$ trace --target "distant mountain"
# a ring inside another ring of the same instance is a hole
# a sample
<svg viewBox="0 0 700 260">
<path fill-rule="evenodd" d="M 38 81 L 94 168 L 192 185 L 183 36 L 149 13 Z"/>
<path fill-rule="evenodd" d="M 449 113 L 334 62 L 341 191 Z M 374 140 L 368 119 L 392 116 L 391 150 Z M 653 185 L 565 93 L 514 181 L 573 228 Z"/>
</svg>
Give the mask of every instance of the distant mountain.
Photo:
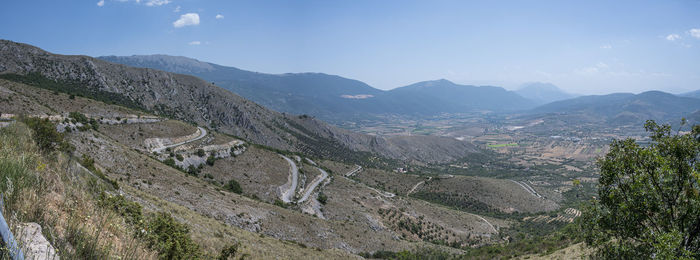
<svg viewBox="0 0 700 260">
<path fill-rule="evenodd" d="M 681 118 L 700 110 L 700 99 L 681 97 L 671 94 L 659 91 L 649 91 L 640 94 L 620 93 L 605 95 L 600 95 L 584 96 L 572 99 L 550 103 L 536 108 L 531 111 L 533 113 L 551 113 L 583 115 L 588 117 L 601 119 L 613 124 L 638 123 L 650 119 L 663 122 L 678 122 Z"/>
<path fill-rule="evenodd" d="M 515 91 L 518 94 L 524 97 L 533 101 L 538 104 L 544 104 L 562 100 L 569 99 L 576 97 L 575 95 L 570 94 L 563 91 L 553 84 L 549 83 L 534 82 L 525 84 Z"/>
<path fill-rule="evenodd" d="M 397 88 L 389 91 L 384 95 L 377 98 L 389 107 L 385 108 L 396 113 L 400 113 L 399 109 L 410 113 L 419 114 L 458 113 L 471 111 L 486 110 L 502 112 L 521 110 L 531 108 L 535 105 L 532 101 L 522 97 L 511 91 L 508 91 L 500 87 L 460 85 L 444 79 L 439 80 L 427 81 L 416 83 L 408 86 Z"/>
<path fill-rule="evenodd" d="M 688 92 L 680 94 L 679 95 L 679 96 L 686 97 L 696 98 L 700 98 L 700 90 L 696 90 L 694 91 Z"/>
<path fill-rule="evenodd" d="M 191 58 L 162 55 L 147 55 L 145 56 L 104 56 L 99 59 L 131 66 L 157 69 L 172 72 L 197 76 L 274 110 L 288 113 L 313 115 L 328 121 L 352 120 L 354 118 L 363 119 L 373 115 L 392 113 L 404 115 L 433 115 L 441 113 L 457 113 L 477 110 L 512 111 L 532 108 L 536 104 L 514 93 L 498 87 L 481 87 L 460 85 L 444 80 L 422 82 L 388 91 L 379 90 L 359 81 L 321 73 L 303 73 L 269 74 L 253 72 L 199 61 Z"/>
</svg>

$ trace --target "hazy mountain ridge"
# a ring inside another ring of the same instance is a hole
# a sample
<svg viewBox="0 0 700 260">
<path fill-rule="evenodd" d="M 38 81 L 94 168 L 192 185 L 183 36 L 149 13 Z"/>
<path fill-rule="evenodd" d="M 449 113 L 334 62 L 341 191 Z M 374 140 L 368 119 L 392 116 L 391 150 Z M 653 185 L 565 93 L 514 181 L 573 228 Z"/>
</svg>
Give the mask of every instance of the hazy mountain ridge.
<svg viewBox="0 0 700 260">
<path fill-rule="evenodd" d="M 696 98 L 700 98 L 700 90 L 694 90 L 696 91 L 692 91 L 684 93 L 678 94 L 678 96 L 687 97 Z"/>
<path fill-rule="evenodd" d="M 531 113 L 583 114 L 593 117 L 598 117 L 613 124 L 628 123 L 638 123 L 650 119 L 665 122 L 678 122 L 680 118 L 692 114 L 700 109 L 700 99 L 685 97 L 681 97 L 661 91 L 648 91 L 639 94 L 625 93 L 617 93 L 605 95 L 596 95 L 586 96 L 550 103 L 531 110 Z"/>
<path fill-rule="evenodd" d="M 215 83 L 244 97 L 277 111 L 318 116 L 324 120 L 337 121 L 339 117 L 368 117 L 379 114 L 422 115 L 434 115 L 442 113 L 457 113 L 488 110 L 503 112 L 533 108 L 535 103 L 519 96 L 513 92 L 499 87 L 481 87 L 455 84 L 446 80 L 426 81 L 386 91 L 374 88 L 360 81 L 319 73 L 303 73 L 269 74 L 253 72 L 199 61 L 184 57 L 163 57 L 159 55 L 145 56 L 127 56 L 123 57 L 109 56 L 97 57 L 100 59 L 132 66 L 151 68 L 194 75 Z M 182 68 L 183 64 L 194 64 L 190 69 Z M 211 66 L 215 69 L 201 69 Z"/>
<path fill-rule="evenodd" d="M 508 91 L 500 87 L 486 86 L 482 86 L 460 85 L 444 79 L 420 82 L 411 85 L 394 89 L 388 91 L 389 95 L 383 97 L 387 103 L 392 102 L 395 104 L 400 103 L 407 103 L 412 105 L 407 110 L 417 114 L 458 113 L 481 110 L 488 110 L 501 112 L 521 110 L 534 107 L 534 103 L 522 97 L 511 91 Z"/>
<path fill-rule="evenodd" d="M 351 157 L 351 151 L 360 151 L 376 153 L 390 158 L 402 160 L 445 161 L 463 157 L 476 150 L 473 145 L 449 138 L 429 137 L 451 147 L 452 154 L 436 151 L 429 153 L 431 157 L 419 158 L 420 154 L 415 154 L 405 150 L 401 150 L 403 146 L 391 145 L 392 140 L 380 137 L 364 135 L 337 128 L 310 117 L 295 116 L 272 111 L 217 86 L 193 76 L 143 68 L 135 68 L 84 56 L 72 56 L 52 54 L 30 45 L 0 40 L 0 74 L 39 75 L 52 80 L 72 82 L 92 92 L 107 93 L 134 103 L 142 109 L 153 111 L 160 114 L 214 128 L 220 131 L 245 138 L 253 142 L 285 150 L 300 151 L 322 157 Z M 426 141 L 415 139 L 418 145 Z"/>
<path fill-rule="evenodd" d="M 534 82 L 525 84 L 515 91 L 516 93 L 541 105 L 557 101 L 575 98 L 577 95 L 570 94 L 560 89 L 556 86 L 550 83 Z"/>
</svg>

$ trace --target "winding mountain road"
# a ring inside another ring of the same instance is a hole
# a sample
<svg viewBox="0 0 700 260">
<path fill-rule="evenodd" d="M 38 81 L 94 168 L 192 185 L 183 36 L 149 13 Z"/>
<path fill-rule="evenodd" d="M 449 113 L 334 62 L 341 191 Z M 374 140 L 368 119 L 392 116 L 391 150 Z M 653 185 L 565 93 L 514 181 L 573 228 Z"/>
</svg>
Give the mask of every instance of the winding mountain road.
<svg viewBox="0 0 700 260">
<path fill-rule="evenodd" d="M 412 186 L 412 189 L 408 191 L 407 195 L 409 195 L 413 193 L 418 186 L 426 182 L 426 181 L 420 181 L 422 182 L 418 182 L 413 188 Z M 431 177 L 429 177 L 427 181 L 429 181 L 433 178 Z"/>
<path fill-rule="evenodd" d="M 310 186 L 306 191 L 302 197 L 298 202 L 301 203 L 307 200 L 312 193 L 319 184 L 328 177 L 329 174 L 321 168 L 317 168 L 321 173 L 321 175 L 316 177 L 312 182 Z"/>
<path fill-rule="evenodd" d="M 517 184 L 527 191 L 528 192 L 534 196 L 540 198 L 542 198 L 542 196 L 535 191 L 532 187 L 527 184 L 526 183 L 512 180 L 511 181 Z"/>
<path fill-rule="evenodd" d="M 343 176 L 348 177 L 349 177 L 355 174 L 361 170 L 362 170 L 362 167 L 358 165 L 356 169 L 353 170 L 348 172 Z"/>
<path fill-rule="evenodd" d="M 289 158 L 285 156 L 279 155 L 283 158 L 289 163 L 290 167 L 290 174 L 287 183 L 279 187 L 281 191 L 281 200 L 286 203 L 291 203 L 298 183 L 298 169 L 295 163 Z"/>
<path fill-rule="evenodd" d="M 152 150 L 153 152 L 157 152 L 159 153 L 168 148 L 172 148 L 175 147 L 192 142 L 196 141 L 200 139 L 201 139 L 207 135 L 207 130 L 203 128 L 198 126 L 198 130 L 200 133 L 200 135 L 194 138 L 180 142 L 174 144 L 166 145 L 163 146 Z"/>
<path fill-rule="evenodd" d="M 478 218 L 482 220 L 490 227 L 492 228 L 495 233 L 498 233 L 498 230 L 487 220 L 481 216 L 471 213 L 468 214 L 470 214 L 477 217 Z"/>
</svg>

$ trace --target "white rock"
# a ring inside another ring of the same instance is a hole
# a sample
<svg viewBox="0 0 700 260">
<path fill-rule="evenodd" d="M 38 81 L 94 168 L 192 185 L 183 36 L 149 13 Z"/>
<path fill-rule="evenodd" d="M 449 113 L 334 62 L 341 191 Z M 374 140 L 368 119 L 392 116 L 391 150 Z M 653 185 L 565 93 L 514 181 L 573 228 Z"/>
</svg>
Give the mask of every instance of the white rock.
<svg viewBox="0 0 700 260">
<path fill-rule="evenodd" d="M 56 260 L 60 259 L 54 248 L 46 239 L 43 235 L 41 226 L 36 223 L 21 223 L 18 229 L 17 240 L 21 247 L 25 257 L 25 259 L 34 260 L 42 260 L 46 259 L 51 260 Z"/>
</svg>

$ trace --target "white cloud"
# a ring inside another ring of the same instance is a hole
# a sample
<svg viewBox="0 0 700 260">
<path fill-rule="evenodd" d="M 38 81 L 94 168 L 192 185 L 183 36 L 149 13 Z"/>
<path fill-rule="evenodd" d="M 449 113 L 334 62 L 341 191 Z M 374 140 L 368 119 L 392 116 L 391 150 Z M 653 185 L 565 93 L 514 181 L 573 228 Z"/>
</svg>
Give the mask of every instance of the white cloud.
<svg viewBox="0 0 700 260">
<path fill-rule="evenodd" d="M 214 17 L 217 19 L 222 19 L 225 17 L 223 15 L 219 14 L 218 14 Z"/>
<path fill-rule="evenodd" d="M 172 2 L 169 0 L 149 0 L 144 4 L 147 6 L 157 6 L 166 5 Z M 137 3 L 141 1 L 139 0 L 137 0 Z"/>
<path fill-rule="evenodd" d="M 199 41 L 193 41 L 188 43 L 190 45 L 199 45 L 202 43 Z"/>
<path fill-rule="evenodd" d="M 670 41 L 675 41 L 681 38 L 680 35 L 676 34 L 670 34 L 664 38 L 667 40 Z"/>
<path fill-rule="evenodd" d="M 188 13 L 181 15 L 179 19 L 172 23 L 175 28 L 180 28 L 186 26 L 195 25 L 199 25 L 200 21 L 199 16 L 197 13 Z"/>
<path fill-rule="evenodd" d="M 600 46 L 601 49 L 612 49 L 612 46 L 608 44 Z"/>
<path fill-rule="evenodd" d="M 690 29 L 688 32 L 692 37 L 700 39 L 700 28 L 692 28 L 694 29 Z"/>
<path fill-rule="evenodd" d="M 177 6 L 174 10 L 173 12 L 177 12 L 176 13 L 181 11 L 181 7 L 179 6 Z"/>
<path fill-rule="evenodd" d="M 97 2 L 97 6 L 101 7 L 104 6 L 105 2 L 104 0 L 99 0 L 101 1 Z"/>
</svg>

